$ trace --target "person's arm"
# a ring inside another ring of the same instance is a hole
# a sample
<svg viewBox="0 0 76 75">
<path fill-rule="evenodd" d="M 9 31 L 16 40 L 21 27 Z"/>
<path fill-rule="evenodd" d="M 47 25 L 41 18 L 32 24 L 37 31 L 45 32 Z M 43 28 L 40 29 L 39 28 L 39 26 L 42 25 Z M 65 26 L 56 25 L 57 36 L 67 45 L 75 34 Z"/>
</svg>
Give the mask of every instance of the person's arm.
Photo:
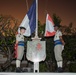
<svg viewBox="0 0 76 75">
<path fill-rule="evenodd" d="M 65 43 L 62 37 L 63 36 L 59 36 L 60 40 L 61 41 L 64 46 L 65 44 Z"/>
<path fill-rule="evenodd" d="M 16 39 L 15 46 L 19 45 L 18 44 L 18 35 L 16 35 Z"/>
<path fill-rule="evenodd" d="M 64 46 L 65 44 L 65 43 L 62 37 L 62 32 L 60 30 L 59 35 L 60 41 L 61 41 Z"/>
<path fill-rule="evenodd" d="M 18 43 L 17 39 L 15 44 L 19 44 Z"/>
<path fill-rule="evenodd" d="M 16 43 L 14 44 L 18 44 L 18 38 L 19 38 L 17 33 L 16 38 Z"/>
</svg>

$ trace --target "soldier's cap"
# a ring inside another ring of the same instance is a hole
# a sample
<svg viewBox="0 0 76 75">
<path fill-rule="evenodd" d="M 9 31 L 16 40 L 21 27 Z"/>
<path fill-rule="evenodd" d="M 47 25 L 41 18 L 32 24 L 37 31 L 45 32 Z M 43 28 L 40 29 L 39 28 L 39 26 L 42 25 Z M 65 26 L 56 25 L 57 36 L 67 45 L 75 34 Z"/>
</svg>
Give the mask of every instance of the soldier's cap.
<svg viewBox="0 0 76 75">
<path fill-rule="evenodd" d="M 59 25 L 54 25 L 54 27 L 61 27 L 61 25 L 57 24 Z"/>
<path fill-rule="evenodd" d="M 24 27 L 20 27 L 20 29 L 22 29 L 26 30 L 26 28 Z"/>
</svg>

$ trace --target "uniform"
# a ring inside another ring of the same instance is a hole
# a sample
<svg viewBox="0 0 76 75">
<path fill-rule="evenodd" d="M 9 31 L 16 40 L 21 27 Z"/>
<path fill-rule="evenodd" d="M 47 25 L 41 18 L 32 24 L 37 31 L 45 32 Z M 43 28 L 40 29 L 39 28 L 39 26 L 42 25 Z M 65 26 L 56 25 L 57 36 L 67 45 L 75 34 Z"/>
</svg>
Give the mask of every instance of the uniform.
<svg viewBox="0 0 76 75">
<path fill-rule="evenodd" d="M 54 38 L 54 45 L 55 43 L 54 50 L 55 58 L 57 62 L 57 67 L 58 67 L 57 71 L 59 72 L 63 72 L 62 65 L 63 61 L 62 57 L 62 53 L 63 49 L 62 50 L 63 45 L 60 39 L 60 35 L 61 37 L 62 35 L 61 31 L 57 30 L 55 35 Z"/>
<path fill-rule="evenodd" d="M 17 60 L 22 60 L 22 59 L 24 52 L 24 36 L 21 34 L 17 34 L 16 37 L 16 41 L 18 41 L 17 54 Z"/>
<path fill-rule="evenodd" d="M 54 37 L 54 46 L 55 44 L 54 48 L 55 58 L 57 62 L 60 61 L 62 61 L 62 42 L 60 40 L 59 36 L 62 36 L 61 30 L 60 32 L 58 29 Z"/>
<path fill-rule="evenodd" d="M 16 72 L 22 72 L 21 67 L 20 69 L 20 65 L 24 52 L 24 36 L 21 34 L 17 34 L 16 37 L 16 41 L 18 41 L 17 49 L 17 53 L 16 57 L 17 55 L 16 60 Z"/>
<path fill-rule="evenodd" d="M 16 46 L 17 44 L 16 53 L 17 53 L 16 56 L 16 72 L 22 72 L 22 69 L 20 67 L 21 62 L 24 52 L 24 35 L 23 35 L 26 29 L 27 28 L 21 27 L 20 28 L 20 33 L 16 35 Z"/>
</svg>

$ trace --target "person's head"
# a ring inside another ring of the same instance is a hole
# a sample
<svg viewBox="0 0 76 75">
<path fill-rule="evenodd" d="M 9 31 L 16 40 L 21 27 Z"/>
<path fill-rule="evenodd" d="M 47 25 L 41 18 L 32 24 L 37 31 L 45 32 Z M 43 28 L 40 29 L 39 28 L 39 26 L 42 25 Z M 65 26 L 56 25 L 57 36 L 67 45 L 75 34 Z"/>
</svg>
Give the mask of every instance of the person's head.
<svg viewBox="0 0 76 75">
<path fill-rule="evenodd" d="M 59 29 L 60 25 L 55 25 L 54 28 L 55 32 L 56 31 Z"/>
<path fill-rule="evenodd" d="M 22 27 L 20 27 L 20 32 L 21 34 L 25 33 L 26 28 Z"/>
</svg>

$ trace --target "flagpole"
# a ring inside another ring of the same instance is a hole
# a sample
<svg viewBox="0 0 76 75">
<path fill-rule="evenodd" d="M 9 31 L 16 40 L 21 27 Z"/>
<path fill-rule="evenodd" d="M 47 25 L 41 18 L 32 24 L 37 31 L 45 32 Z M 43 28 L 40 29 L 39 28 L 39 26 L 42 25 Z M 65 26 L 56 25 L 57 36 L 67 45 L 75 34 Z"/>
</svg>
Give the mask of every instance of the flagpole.
<svg viewBox="0 0 76 75">
<path fill-rule="evenodd" d="M 35 37 L 38 38 L 38 0 L 36 0 L 36 26 Z"/>
<path fill-rule="evenodd" d="M 27 12 L 29 8 L 28 7 L 28 1 L 26 0 L 26 4 L 27 10 Z"/>
<path fill-rule="evenodd" d="M 40 38 L 38 36 L 38 0 L 36 0 L 36 29 L 35 34 L 35 38 L 32 39 L 35 40 L 37 41 L 38 39 L 40 42 Z M 34 62 L 34 73 L 37 72 L 39 73 L 39 62 Z"/>
</svg>

